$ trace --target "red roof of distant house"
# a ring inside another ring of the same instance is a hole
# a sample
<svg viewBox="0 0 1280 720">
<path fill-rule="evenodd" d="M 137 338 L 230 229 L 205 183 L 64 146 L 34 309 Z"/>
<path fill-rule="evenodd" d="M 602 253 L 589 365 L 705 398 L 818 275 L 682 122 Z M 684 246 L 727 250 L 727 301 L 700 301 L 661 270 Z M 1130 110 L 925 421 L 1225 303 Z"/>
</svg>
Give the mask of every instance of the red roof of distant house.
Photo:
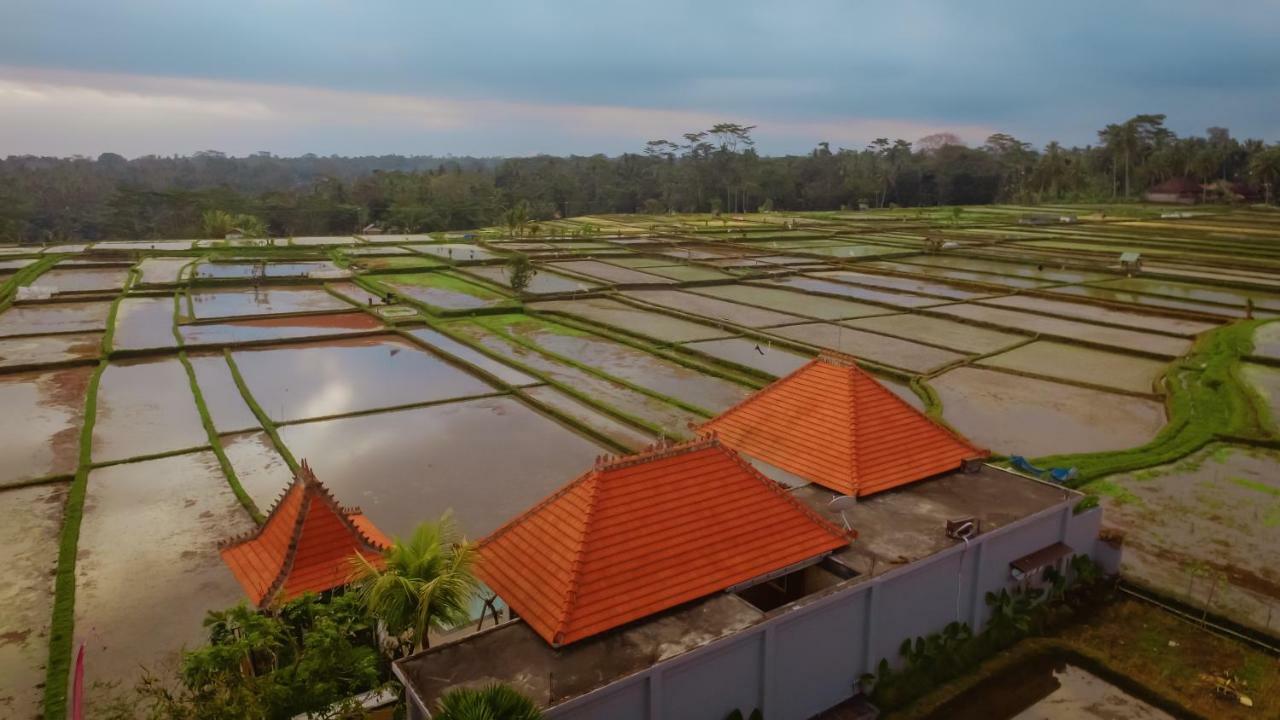
<svg viewBox="0 0 1280 720">
<path fill-rule="evenodd" d="M 598 463 L 594 468 L 480 542 L 476 574 L 550 644 L 565 645 L 813 558 L 847 544 L 851 535 L 833 527 L 712 437 Z"/>
<path fill-rule="evenodd" d="M 867 495 L 960 468 L 964 460 L 988 455 L 906 403 L 857 366 L 852 357 L 828 352 L 751 396 L 703 426 L 714 433 L 730 448 L 846 495 Z"/>
<path fill-rule="evenodd" d="M 346 584 L 352 570 L 350 560 L 357 553 L 376 564 L 382 563 L 382 552 L 392 543 L 358 509 L 341 507 L 304 461 L 290 485 L 272 509 L 264 524 L 253 533 L 224 543 L 220 551 L 222 557 L 255 605 L 261 607 L 293 599 L 307 592 L 323 592 Z"/>
<path fill-rule="evenodd" d="M 1201 184 L 1191 178 L 1183 177 L 1175 177 L 1158 184 L 1149 188 L 1146 192 L 1152 194 L 1163 194 L 1190 195 L 1199 196 L 1202 192 L 1202 188 Z"/>
</svg>

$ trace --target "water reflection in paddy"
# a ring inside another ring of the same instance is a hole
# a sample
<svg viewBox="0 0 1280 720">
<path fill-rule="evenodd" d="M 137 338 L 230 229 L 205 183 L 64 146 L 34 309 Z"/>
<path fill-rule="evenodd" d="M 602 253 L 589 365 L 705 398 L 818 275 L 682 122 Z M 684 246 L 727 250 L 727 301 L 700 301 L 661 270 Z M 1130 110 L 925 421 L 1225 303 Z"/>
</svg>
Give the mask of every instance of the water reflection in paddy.
<svg viewBox="0 0 1280 720">
<path fill-rule="evenodd" d="M 190 324 L 179 327 L 184 341 L 188 345 L 222 345 L 260 341 L 347 334 L 377 330 L 384 327 L 381 322 L 362 312 L 300 315 L 274 318 L 257 318 L 206 324 Z"/>
<path fill-rule="evenodd" d="M 98 463 L 207 445 L 208 437 L 199 418 L 185 368 L 176 357 L 162 360 L 122 363 L 111 363 L 101 376 L 97 398 L 97 416 L 93 432 L 92 459 Z"/>
<path fill-rule="evenodd" d="M 177 341 L 173 334 L 175 303 L 173 297 L 172 296 L 125 298 L 118 304 L 112 341 L 114 349 L 135 349 L 173 347 L 177 345 Z"/>
<path fill-rule="evenodd" d="M 94 661 L 86 664 L 86 688 L 100 681 L 119 681 L 131 688 L 143 665 L 159 675 L 175 667 L 184 646 L 193 648 L 208 638 L 202 622 L 207 611 L 226 609 L 243 599 L 243 591 L 219 557 L 217 543 L 256 527 L 232 492 L 213 453 L 208 451 L 96 469 L 90 475 L 78 545 L 75 619 L 76 633 L 90 639 Z"/>
<path fill-rule="evenodd" d="M 341 310 L 349 309 L 350 305 L 317 287 L 258 287 L 238 290 L 193 290 L 190 294 L 196 317 L 205 318 Z"/>
<path fill-rule="evenodd" d="M 406 535 L 420 521 L 434 519 L 451 507 L 469 538 L 482 537 L 592 466 L 594 458 L 607 450 L 510 397 L 496 397 L 281 427 L 280 436 L 296 458 L 306 458 L 318 476 L 344 504 L 359 505 L 380 529 L 392 535 Z"/>
<path fill-rule="evenodd" d="M 496 390 L 473 376 L 409 342 L 393 335 L 373 338 L 302 344 L 259 350 L 245 350 L 234 353 L 234 359 L 253 396 L 270 417 L 278 421 L 294 420 L 489 393 Z"/>
<path fill-rule="evenodd" d="M 212 355 L 193 355 L 188 358 L 196 375 L 201 394 L 216 430 L 220 433 L 231 432 L 259 427 L 259 422 L 243 398 L 231 375 L 230 368 L 224 356 L 220 354 Z"/>
<path fill-rule="evenodd" d="M 14 306 L 0 314 L 0 337 L 21 335 L 68 332 L 102 331 L 105 327 L 111 304 L 107 302 L 57 302 L 55 303 L 23 304 Z"/>
<path fill-rule="evenodd" d="M 78 463 L 80 430 L 82 422 L 85 394 L 92 369 L 84 367 L 50 372 L 28 372 L 0 375 L 0 439 L 0 486 L 37 478 L 74 473 Z"/>
<path fill-rule="evenodd" d="M 28 366 L 67 361 L 97 358 L 101 348 L 101 333 L 69 334 L 15 338 L 0 340 L 0 367 Z"/>
<path fill-rule="evenodd" d="M 0 569 L 0 636 L 0 704 L 9 718 L 39 718 L 45 679 L 44 665 L 48 656 L 48 639 L 53 591 L 51 573 L 58 561 L 58 540 L 68 483 L 0 491 L 0 515 L 6 519 L 0 526 L 0 546 L 6 549 L 6 558 Z"/>
</svg>

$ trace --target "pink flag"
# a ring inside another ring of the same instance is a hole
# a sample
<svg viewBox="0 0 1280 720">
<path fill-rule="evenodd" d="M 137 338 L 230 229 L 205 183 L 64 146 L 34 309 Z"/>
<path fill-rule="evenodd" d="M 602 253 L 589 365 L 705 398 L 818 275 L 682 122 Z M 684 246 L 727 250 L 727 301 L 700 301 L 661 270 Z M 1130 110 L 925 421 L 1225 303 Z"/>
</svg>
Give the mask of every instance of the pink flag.
<svg viewBox="0 0 1280 720">
<path fill-rule="evenodd" d="M 83 693 L 84 671 L 84 657 L 85 647 L 83 641 L 80 645 L 77 655 L 74 673 L 72 692 L 72 710 L 71 714 L 72 720 L 83 720 Z"/>
</svg>

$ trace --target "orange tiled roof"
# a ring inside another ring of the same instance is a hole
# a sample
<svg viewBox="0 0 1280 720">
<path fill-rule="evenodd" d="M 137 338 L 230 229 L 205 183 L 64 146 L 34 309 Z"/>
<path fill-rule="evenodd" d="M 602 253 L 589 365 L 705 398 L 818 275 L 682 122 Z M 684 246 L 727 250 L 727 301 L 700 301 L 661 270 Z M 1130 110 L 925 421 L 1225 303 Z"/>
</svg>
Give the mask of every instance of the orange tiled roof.
<svg viewBox="0 0 1280 720">
<path fill-rule="evenodd" d="M 637 455 L 596 462 L 597 466 L 483 540 L 478 547 L 477 575 L 548 642 L 555 646 L 571 643 L 820 555 L 846 544 L 851 536 L 829 524 L 714 439 L 706 438 L 682 445 L 656 449 Z"/>
<path fill-rule="evenodd" d="M 867 495 L 959 468 L 964 460 L 988 455 L 906 403 L 857 366 L 853 358 L 828 352 L 760 391 L 702 426 L 730 447 L 820 485 L 847 495 Z"/>
<path fill-rule="evenodd" d="M 392 543 L 358 509 L 341 507 L 317 479 L 304 460 L 292 483 L 277 502 L 262 526 L 248 535 L 223 543 L 220 554 L 256 607 L 266 607 L 277 601 L 288 601 L 308 592 L 322 592 L 346 584 L 351 572 L 350 559 L 356 552 L 375 563 L 382 563 L 382 551 Z"/>
</svg>

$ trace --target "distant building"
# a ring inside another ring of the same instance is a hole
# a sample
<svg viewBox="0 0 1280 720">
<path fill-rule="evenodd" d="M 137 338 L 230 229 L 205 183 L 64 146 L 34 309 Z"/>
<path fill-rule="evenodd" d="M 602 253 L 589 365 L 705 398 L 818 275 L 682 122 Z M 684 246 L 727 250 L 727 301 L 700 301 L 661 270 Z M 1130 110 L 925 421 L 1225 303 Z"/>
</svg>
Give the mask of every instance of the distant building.
<svg viewBox="0 0 1280 720">
<path fill-rule="evenodd" d="M 365 226 L 361 231 L 360 235 L 382 235 L 386 230 L 372 223 Z"/>
<path fill-rule="evenodd" d="M 1130 273 L 1135 273 L 1141 271 L 1142 265 L 1142 259 L 1140 254 L 1136 252 L 1126 252 L 1121 254 L 1120 259 L 1120 266 L 1121 270 Z"/>
<path fill-rule="evenodd" d="M 1156 203 L 1193 204 L 1201 201 L 1203 194 L 1203 189 L 1199 183 L 1189 178 L 1181 177 L 1167 180 L 1148 189 L 1144 195 L 1146 201 Z"/>
</svg>

